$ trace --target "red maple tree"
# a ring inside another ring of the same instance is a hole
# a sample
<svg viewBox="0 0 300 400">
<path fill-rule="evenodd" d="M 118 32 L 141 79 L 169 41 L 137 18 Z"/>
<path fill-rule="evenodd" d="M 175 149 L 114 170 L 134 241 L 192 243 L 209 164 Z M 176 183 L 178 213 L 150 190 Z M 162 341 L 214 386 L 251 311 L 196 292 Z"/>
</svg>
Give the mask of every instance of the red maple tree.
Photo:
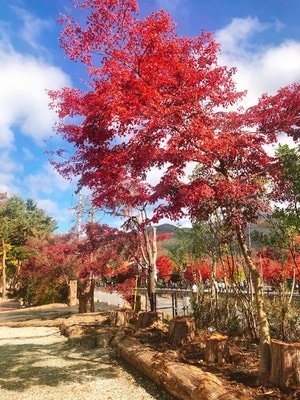
<svg viewBox="0 0 300 400">
<path fill-rule="evenodd" d="M 173 265 L 169 257 L 165 255 L 162 255 L 157 258 L 157 264 L 156 262 L 157 268 L 157 277 L 165 281 L 169 279 L 173 269 Z"/>
<path fill-rule="evenodd" d="M 207 281 L 211 279 L 211 269 L 209 265 L 209 263 L 204 260 L 199 260 L 198 262 L 194 263 L 189 263 L 186 268 L 185 273 L 185 277 L 188 283 L 191 284 L 197 283 L 201 282 L 205 284 Z"/>
<path fill-rule="evenodd" d="M 186 215 L 195 220 L 204 219 L 216 212 L 220 213 L 227 226 L 236 236 L 246 263 L 251 272 L 254 284 L 261 329 L 261 358 L 260 375 L 266 373 L 270 367 L 270 335 L 262 296 L 261 273 L 250 256 L 244 233 L 246 224 L 255 221 L 260 213 L 268 211 L 268 203 L 277 184 L 279 167 L 277 161 L 266 153 L 264 145 L 278 139 L 274 133 L 284 129 L 295 136 L 293 124 L 297 125 L 299 113 L 289 111 L 297 99 L 297 85 L 282 91 L 275 97 L 264 96 L 258 107 L 247 110 L 230 111 L 229 107 L 237 104 L 244 94 L 236 92 L 232 77 L 235 70 L 219 65 L 217 58 L 219 47 L 210 33 L 203 32 L 196 38 L 179 37 L 176 32 L 176 25 L 169 14 L 161 10 L 142 20 L 138 18 L 138 6 L 136 0 L 77 0 L 76 4 L 88 22 L 81 24 L 65 15 L 60 21 L 64 27 L 61 39 L 61 46 L 73 61 L 81 60 L 89 75 L 89 89 L 83 90 L 66 88 L 60 91 L 50 91 L 52 107 L 57 109 L 60 121 L 56 128 L 57 132 L 76 148 L 73 155 L 55 163 L 57 169 L 66 177 L 79 176 L 79 187 L 86 186 L 92 191 L 95 205 L 115 211 L 122 209 L 153 206 L 152 220 L 157 221 L 163 217 L 177 219 Z M 146 179 L 155 167 L 160 173 L 158 184 L 152 184 Z M 279 121 L 272 109 L 275 104 L 285 122 Z M 192 179 L 187 179 L 187 170 L 196 165 Z M 76 117 L 73 124 L 69 117 Z M 255 130 L 258 123 L 261 129 Z"/>
<path fill-rule="evenodd" d="M 46 235 L 40 238 L 30 238 L 24 247 L 26 255 L 26 261 L 23 262 L 17 276 L 19 291 L 18 295 L 23 298 L 25 305 L 31 305 L 44 304 L 55 301 L 62 302 L 66 302 L 69 281 L 77 278 L 83 265 L 78 255 L 78 246 L 77 239 L 71 234 L 65 235 Z"/>
<path fill-rule="evenodd" d="M 258 252 L 256 261 L 259 266 L 262 275 L 264 280 L 271 286 L 279 288 L 281 284 L 286 284 L 289 279 L 291 280 L 295 278 L 297 281 L 300 277 L 299 269 L 295 268 L 295 262 L 299 261 L 300 255 L 291 255 L 291 253 L 284 254 L 273 249 L 269 247 L 265 249 Z"/>
</svg>

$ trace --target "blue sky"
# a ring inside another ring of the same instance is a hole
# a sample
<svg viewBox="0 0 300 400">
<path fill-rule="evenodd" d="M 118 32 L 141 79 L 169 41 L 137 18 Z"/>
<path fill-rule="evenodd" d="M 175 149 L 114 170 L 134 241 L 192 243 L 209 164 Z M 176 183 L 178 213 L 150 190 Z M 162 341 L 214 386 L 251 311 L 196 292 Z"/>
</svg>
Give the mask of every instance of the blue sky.
<svg viewBox="0 0 300 400">
<path fill-rule="evenodd" d="M 46 89 L 56 89 L 65 86 L 79 87 L 83 72 L 80 65 L 69 62 L 59 48 L 58 39 L 61 27 L 56 23 L 59 13 L 68 13 L 71 8 L 70 0 L 0 0 L 0 191 L 18 195 L 25 199 L 32 198 L 60 223 L 58 232 L 66 232 L 74 225 L 75 213 L 73 208 L 77 203 L 78 198 L 74 195 L 75 185 L 65 180 L 55 172 L 49 163 L 45 150 L 59 147 L 58 137 L 51 138 L 55 116 L 48 108 L 49 99 L 46 94 Z M 158 9 L 163 8 L 171 13 L 178 26 L 178 34 L 188 36 L 197 36 L 202 29 L 214 32 L 217 40 L 221 45 L 220 64 L 237 67 L 238 71 L 235 77 L 238 89 L 249 91 L 244 106 L 250 106 L 263 92 L 274 93 L 281 87 L 300 80 L 300 27 L 299 23 L 300 7 L 300 0 L 138 0 L 142 17 Z M 83 192 L 83 200 L 87 200 L 87 194 Z M 98 218 L 104 217 L 100 213 Z"/>
</svg>

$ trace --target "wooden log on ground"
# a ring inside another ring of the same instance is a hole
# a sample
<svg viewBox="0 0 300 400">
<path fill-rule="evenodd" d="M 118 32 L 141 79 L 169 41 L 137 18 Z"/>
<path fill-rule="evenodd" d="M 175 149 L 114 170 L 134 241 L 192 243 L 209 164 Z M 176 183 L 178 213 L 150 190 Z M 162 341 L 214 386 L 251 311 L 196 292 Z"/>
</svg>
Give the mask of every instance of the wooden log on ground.
<svg viewBox="0 0 300 400">
<path fill-rule="evenodd" d="M 127 326 L 130 322 L 133 317 L 134 313 L 134 311 L 129 309 L 127 310 L 115 310 L 111 311 L 109 316 L 108 320 L 111 326 Z"/>
<path fill-rule="evenodd" d="M 215 333 L 206 339 L 205 359 L 207 363 L 222 364 L 226 362 L 230 362 L 230 356 L 228 340 L 228 336 L 219 334 L 220 333 Z"/>
<path fill-rule="evenodd" d="M 170 321 L 169 328 L 168 338 L 168 342 L 172 347 L 176 347 L 187 341 L 192 340 L 195 336 L 195 322 L 194 318 L 180 317 L 176 317 Z"/>
<path fill-rule="evenodd" d="M 158 312 L 140 312 L 138 316 L 137 326 L 135 326 L 139 329 L 140 328 L 145 328 L 149 327 L 155 323 L 157 322 L 161 322 L 162 320 L 162 314 Z"/>
<path fill-rule="evenodd" d="M 272 363 L 270 375 L 270 383 L 274 386 L 280 388 L 292 388 L 299 387 L 300 383 L 300 343 L 286 343 L 275 339 L 271 341 L 271 351 Z"/>
<path fill-rule="evenodd" d="M 177 362 L 169 358 L 163 353 L 156 352 L 149 348 L 141 344 L 134 337 L 126 337 L 123 341 L 119 343 L 117 347 L 120 358 L 121 357 L 157 384 L 162 387 L 178 399 L 183 400 L 234 400 L 243 398 L 242 393 L 228 393 L 221 381 L 214 375 L 208 372 L 205 372 L 194 366 Z"/>
</svg>

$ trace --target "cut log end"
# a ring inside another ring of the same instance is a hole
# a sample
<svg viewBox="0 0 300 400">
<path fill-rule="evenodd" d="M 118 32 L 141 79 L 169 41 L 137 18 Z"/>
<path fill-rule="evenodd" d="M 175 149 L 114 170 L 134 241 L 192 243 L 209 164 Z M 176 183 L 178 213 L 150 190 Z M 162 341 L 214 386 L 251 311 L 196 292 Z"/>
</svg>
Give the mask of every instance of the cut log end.
<svg viewBox="0 0 300 400">
<path fill-rule="evenodd" d="M 112 326 L 120 327 L 121 326 L 127 326 L 132 320 L 134 315 L 134 311 L 129 309 L 127 310 L 114 310 L 110 312 L 109 319 L 109 324 Z"/>
<path fill-rule="evenodd" d="M 277 340 L 271 340 L 271 349 L 272 365 L 270 375 L 270 383 L 274 386 L 280 388 L 294 388 L 300 386 L 300 343 L 287 343 Z"/>
<path fill-rule="evenodd" d="M 138 314 L 137 328 L 140 329 L 141 329 L 149 327 L 155 323 L 157 322 L 161 322 L 162 320 L 162 314 L 158 312 L 142 312 Z"/>
<path fill-rule="evenodd" d="M 210 363 L 219 364 L 223 364 L 226 362 L 230 362 L 230 354 L 228 340 L 228 336 L 217 333 L 214 334 L 207 338 L 206 341 L 205 358 L 206 362 Z"/>
<path fill-rule="evenodd" d="M 169 329 L 168 342 L 172 347 L 176 347 L 180 345 L 185 342 L 192 340 L 195 336 L 195 322 L 194 318 L 181 317 L 177 317 L 170 321 Z"/>
</svg>

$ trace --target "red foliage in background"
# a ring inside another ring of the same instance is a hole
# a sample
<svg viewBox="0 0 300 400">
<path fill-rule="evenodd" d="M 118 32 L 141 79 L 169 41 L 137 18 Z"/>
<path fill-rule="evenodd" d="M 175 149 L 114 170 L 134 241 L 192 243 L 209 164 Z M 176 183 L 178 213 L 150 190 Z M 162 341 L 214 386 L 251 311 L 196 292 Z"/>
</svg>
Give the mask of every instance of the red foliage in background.
<svg viewBox="0 0 300 400">
<path fill-rule="evenodd" d="M 156 265 L 157 267 L 157 275 L 159 279 L 168 280 L 171 274 L 173 269 L 173 265 L 169 257 L 162 255 L 164 256 L 159 256 L 157 259 Z"/>
<path fill-rule="evenodd" d="M 169 233 L 164 233 L 162 234 L 157 234 L 157 242 L 159 242 L 170 239 L 170 237 L 173 235 Z"/>
<path fill-rule="evenodd" d="M 256 262 L 260 270 L 264 280 L 268 283 L 273 286 L 277 286 L 282 283 L 289 279 L 293 279 L 294 275 L 296 280 L 300 280 L 300 272 L 297 266 L 297 261 L 300 261 L 300 254 L 296 256 L 296 260 L 294 260 L 290 254 L 283 258 L 282 254 L 270 248 L 267 248 L 257 253 Z"/>
<path fill-rule="evenodd" d="M 211 278 L 211 268 L 209 265 L 209 263 L 203 260 L 201 260 L 196 263 L 192 264 L 190 264 L 186 267 L 185 274 L 185 279 L 191 284 L 199 282 L 203 282 L 204 283 Z"/>
<path fill-rule="evenodd" d="M 136 283 L 136 279 L 133 277 L 125 279 L 125 281 L 121 284 L 116 284 L 115 286 L 115 290 L 128 302 L 132 305 L 133 303 L 133 288 L 135 287 Z"/>
</svg>

